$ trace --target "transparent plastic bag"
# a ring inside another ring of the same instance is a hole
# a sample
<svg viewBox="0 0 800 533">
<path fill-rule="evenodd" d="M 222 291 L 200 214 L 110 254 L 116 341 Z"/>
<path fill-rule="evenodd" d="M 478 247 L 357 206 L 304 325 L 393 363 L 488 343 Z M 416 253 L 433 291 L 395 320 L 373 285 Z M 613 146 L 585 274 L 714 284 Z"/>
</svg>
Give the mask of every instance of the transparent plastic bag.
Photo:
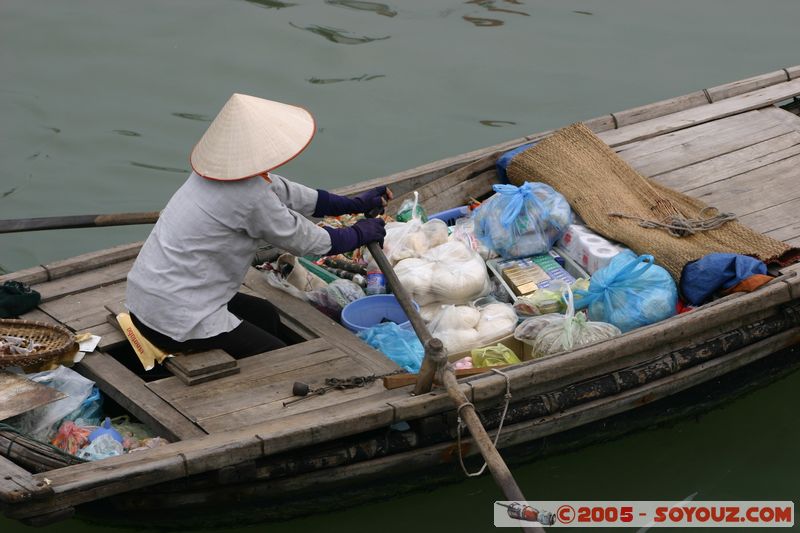
<svg viewBox="0 0 800 533">
<path fill-rule="evenodd" d="M 548 287 L 538 289 L 532 294 L 525 296 L 518 297 L 513 304 L 514 309 L 520 317 L 529 317 L 555 313 L 556 314 L 562 314 L 566 312 L 567 305 L 563 297 L 563 293 L 566 283 L 560 280 L 555 280 Z M 589 286 L 589 280 L 584 278 L 578 278 L 570 287 L 576 301 L 581 298 L 575 291 L 583 290 L 587 290 Z"/>
<path fill-rule="evenodd" d="M 518 318 L 512 306 L 508 304 L 499 302 L 496 302 L 477 307 L 480 312 L 480 318 L 476 326 L 479 336 L 479 342 L 485 344 L 512 334 L 518 322 Z"/>
<path fill-rule="evenodd" d="M 338 279 L 327 285 L 325 289 L 329 299 L 337 304 L 341 309 L 350 303 L 366 296 L 363 289 L 356 283 L 350 280 L 344 279 Z"/>
<path fill-rule="evenodd" d="M 125 450 L 131 450 L 141 446 L 141 441 L 152 438 L 154 434 L 143 424 L 135 422 L 131 422 L 127 415 L 123 415 L 112 420 L 113 426 L 123 438 L 123 446 Z"/>
<path fill-rule="evenodd" d="M 460 241 L 450 241 L 429 250 L 419 258 L 408 258 L 401 261 L 395 266 L 395 271 L 400 281 L 418 304 L 424 306 L 435 302 L 453 304 L 465 304 L 491 291 L 491 284 L 485 264 L 478 254 Z"/>
<path fill-rule="evenodd" d="M 93 386 L 91 390 L 91 394 L 87 397 L 77 409 L 65 417 L 64 420 L 69 420 L 74 421 L 80 426 L 99 426 L 104 417 L 102 408 L 103 402 L 102 394 L 97 386 Z"/>
<path fill-rule="evenodd" d="M 424 212 L 418 205 L 418 194 L 415 190 L 413 200 L 406 200 L 401 208 L 413 214 L 408 220 L 402 222 L 400 217 L 397 218 L 398 222 L 391 222 L 385 225 L 386 235 L 384 239 L 383 250 L 385 255 L 393 265 L 405 259 L 420 257 L 430 249 L 447 242 L 449 233 L 446 223 L 437 219 L 428 220 L 422 216 Z M 411 205 L 407 207 L 409 201 Z"/>
<path fill-rule="evenodd" d="M 563 234 L 572 220 L 571 208 L 565 198 L 551 187 L 542 183 L 525 182 L 521 187 L 504 184 L 493 185 L 496 193 L 482 204 L 473 215 L 475 223 L 475 234 L 486 246 L 505 258 L 520 257 L 546 253 Z"/>
<path fill-rule="evenodd" d="M 564 287 L 564 298 L 567 306 L 566 315 L 554 314 L 549 314 L 527 319 L 518 326 L 514 333 L 515 338 L 532 346 L 533 357 L 536 358 L 570 350 L 577 347 L 612 338 L 621 334 L 620 330 L 612 324 L 588 321 L 583 313 L 575 314 L 572 291 L 568 287 Z"/>
<path fill-rule="evenodd" d="M 459 353 L 489 344 L 511 334 L 517 323 L 517 316 L 509 304 L 494 302 L 484 305 L 443 305 L 428 325 L 432 335 L 442 341 L 447 351 L 451 354 Z"/>
<path fill-rule="evenodd" d="M 448 353 L 452 354 L 466 351 L 478 345 L 479 337 L 476 327 L 480 319 L 480 312 L 472 306 L 464 305 L 443 305 L 428 325 L 431 335 L 441 340 Z"/>
<path fill-rule="evenodd" d="M 316 308 L 337 321 L 340 319 L 342 309 L 348 304 L 365 296 L 363 289 L 353 281 L 344 279 L 338 279 L 322 288 L 311 291 L 306 293 L 306 297 Z"/>
<path fill-rule="evenodd" d="M 424 348 L 413 330 L 403 328 L 392 322 L 386 322 L 369 328 L 358 333 L 358 337 L 377 350 L 381 352 L 407 371 L 411 373 L 418 373 L 424 356 Z"/>
<path fill-rule="evenodd" d="M 77 456 L 82 459 L 93 461 L 99 460 L 121 455 L 124 453 L 123 444 L 117 441 L 109 434 L 103 434 L 78 452 Z"/>
<path fill-rule="evenodd" d="M 386 235 L 383 248 L 384 252 L 391 263 L 396 264 L 404 259 L 421 257 L 429 250 L 447 242 L 448 236 L 448 227 L 442 220 L 433 219 L 424 223 L 417 219 L 413 219 L 407 223 L 392 222 L 385 225 Z"/>
<path fill-rule="evenodd" d="M 145 438 L 140 442 L 140 446 L 136 448 L 132 448 L 129 453 L 144 451 L 155 448 L 163 446 L 169 444 L 169 441 L 161 437 Z"/>
<path fill-rule="evenodd" d="M 73 455 L 77 454 L 79 450 L 87 445 L 90 433 L 96 428 L 92 426 L 81 426 L 70 420 L 63 422 L 51 444 Z"/>
<path fill-rule="evenodd" d="M 500 343 L 496 345 L 483 348 L 475 349 L 471 350 L 472 363 L 474 368 L 482 368 L 501 365 L 515 364 L 521 362 L 517 355 L 511 349 Z"/>
<path fill-rule="evenodd" d="M 427 215 L 423 207 L 418 203 L 418 192 L 414 190 L 414 197 L 404 200 L 397 212 L 395 219 L 400 222 L 406 222 L 415 218 L 420 219 L 423 223 L 428 220 Z"/>
<path fill-rule="evenodd" d="M 294 286 L 276 272 L 274 271 L 268 270 L 263 272 L 264 279 L 272 286 L 289 294 L 294 297 L 304 301 L 308 301 L 307 293 Z"/>
<path fill-rule="evenodd" d="M 473 218 L 469 217 L 457 219 L 451 235 L 451 240 L 459 240 L 463 242 L 468 246 L 479 254 L 484 261 L 498 256 L 495 252 L 481 242 L 476 235 L 475 230 L 475 223 Z"/>
<path fill-rule="evenodd" d="M 54 388 L 67 395 L 67 397 L 37 408 L 9 420 L 9 424 L 38 440 L 47 442 L 51 440 L 58 428 L 61 420 L 80 407 L 85 400 L 90 396 L 94 382 L 85 378 L 76 372 L 64 366 L 59 366 L 57 369 L 26 375 L 27 378 L 35 382 Z"/>
<path fill-rule="evenodd" d="M 624 332 L 663 320 L 676 314 L 677 288 L 670 274 L 663 268 L 654 264 L 654 258 L 650 255 L 637 256 L 629 250 L 625 250 L 613 258 L 607 267 L 599 270 L 592 276 L 588 290 L 578 292 L 582 297 L 576 301 L 576 309 L 588 308 L 589 319 L 612 323 Z"/>
</svg>

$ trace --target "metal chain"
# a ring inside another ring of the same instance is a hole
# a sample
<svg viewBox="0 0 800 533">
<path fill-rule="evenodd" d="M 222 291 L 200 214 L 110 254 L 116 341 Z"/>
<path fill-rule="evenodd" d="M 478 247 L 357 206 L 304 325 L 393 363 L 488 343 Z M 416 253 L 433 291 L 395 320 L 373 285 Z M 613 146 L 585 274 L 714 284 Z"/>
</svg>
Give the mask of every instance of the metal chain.
<svg viewBox="0 0 800 533">
<path fill-rule="evenodd" d="M 340 390 L 364 387 L 373 383 L 379 379 L 393 375 L 408 372 L 402 368 L 394 371 L 382 374 L 363 376 L 353 376 L 346 378 L 325 378 L 325 387 Z"/>
<path fill-rule="evenodd" d="M 478 477 L 483 473 L 488 465 L 485 461 L 482 466 L 477 472 L 469 473 L 464 463 L 461 443 L 462 433 L 462 429 L 465 425 L 461 418 L 461 409 L 470 405 L 474 410 L 474 405 L 470 402 L 465 402 L 457 407 L 457 441 L 459 462 L 466 476 L 471 477 Z M 498 369 L 492 368 L 491 371 L 504 377 L 506 382 L 506 392 L 504 396 L 505 402 L 501 418 L 493 444 L 496 447 L 507 413 L 512 396 L 510 390 L 510 379 L 508 375 Z"/>
</svg>

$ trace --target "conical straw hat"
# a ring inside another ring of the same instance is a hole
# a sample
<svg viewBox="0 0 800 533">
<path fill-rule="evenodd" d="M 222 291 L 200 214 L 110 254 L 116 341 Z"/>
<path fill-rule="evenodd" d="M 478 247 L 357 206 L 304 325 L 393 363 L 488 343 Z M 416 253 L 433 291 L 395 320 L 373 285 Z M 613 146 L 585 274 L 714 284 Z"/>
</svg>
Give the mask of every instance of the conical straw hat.
<svg viewBox="0 0 800 533">
<path fill-rule="evenodd" d="M 310 142 L 315 132 L 315 123 L 311 114 L 303 108 L 242 94 L 234 93 L 224 106 L 193 150 L 190 159 L 191 166 L 197 174 L 207 178 L 226 181 L 243 179 L 272 170 L 286 163 L 302 152 Z"/>
</svg>

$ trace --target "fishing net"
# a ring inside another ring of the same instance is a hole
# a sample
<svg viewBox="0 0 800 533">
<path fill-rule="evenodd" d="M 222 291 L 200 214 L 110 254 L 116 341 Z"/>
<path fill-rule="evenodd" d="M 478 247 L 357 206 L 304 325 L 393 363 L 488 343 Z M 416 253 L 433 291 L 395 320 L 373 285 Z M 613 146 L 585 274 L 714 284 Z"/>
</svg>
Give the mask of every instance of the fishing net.
<svg viewBox="0 0 800 533">
<path fill-rule="evenodd" d="M 508 176 L 514 184 L 535 181 L 546 183 L 565 196 L 571 206 L 591 229 L 613 240 L 620 241 L 639 254 L 651 254 L 678 281 L 684 265 L 715 251 L 754 256 L 767 263 L 789 264 L 800 258 L 800 250 L 754 231 L 722 214 L 710 209 L 702 202 L 647 179 L 633 169 L 583 124 L 575 124 L 557 132 L 516 156 L 508 167 Z"/>
</svg>

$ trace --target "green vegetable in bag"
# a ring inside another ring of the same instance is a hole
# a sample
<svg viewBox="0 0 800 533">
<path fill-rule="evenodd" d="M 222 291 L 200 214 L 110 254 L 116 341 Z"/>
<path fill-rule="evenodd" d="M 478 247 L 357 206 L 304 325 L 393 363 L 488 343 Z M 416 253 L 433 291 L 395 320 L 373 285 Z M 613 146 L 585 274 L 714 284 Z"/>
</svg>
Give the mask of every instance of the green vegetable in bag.
<svg viewBox="0 0 800 533">
<path fill-rule="evenodd" d="M 471 350 L 471 354 L 473 367 L 478 368 L 520 363 L 521 361 L 513 351 L 501 343 L 496 344 L 498 345 L 481 348 Z"/>
<path fill-rule="evenodd" d="M 588 321 L 583 313 L 575 314 L 572 291 L 566 286 L 564 295 L 567 305 L 567 315 L 549 314 L 527 319 L 518 326 L 514 333 L 515 338 L 533 346 L 533 358 L 550 355 L 621 335 L 621 331 L 614 325 L 601 322 Z"/>
</svg>

